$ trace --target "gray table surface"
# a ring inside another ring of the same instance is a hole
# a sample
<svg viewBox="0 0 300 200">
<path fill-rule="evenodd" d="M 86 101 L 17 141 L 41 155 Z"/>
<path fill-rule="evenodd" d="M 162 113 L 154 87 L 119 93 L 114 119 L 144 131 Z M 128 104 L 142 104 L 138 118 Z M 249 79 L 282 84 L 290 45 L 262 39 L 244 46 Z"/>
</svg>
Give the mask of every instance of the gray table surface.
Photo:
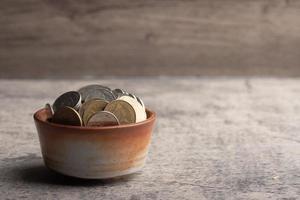
<svg viewBox="0 0 300 200">
<path fill-rule="evenodd" d="M 1 100 L 0 119 L 0 199 L 117 199 L 238 199 L 298 199 L 300 195 L 300 100 L 300 79 L 252 78 L 213 78 L 179 77 L 121 78 L 112 77 L 103 79 L 85 81 L 69 80 L 64 81 L 56 80 L 0 80 L 0 96 Z M 62 92 L 76 89 L 88 83 L 97 83 L 126 89 L 142 97 L 148 107 L 156 111 L 158 116 L 147 163 L 142 171 L 133 176 L 105 181 L 86 181 L 68 178 L 49 171 L 44 167 L 40 151 L 39 143 L 32 117 L 34 111 L 41 107 L 47 102 L 52 102 Z"/>
</svg>

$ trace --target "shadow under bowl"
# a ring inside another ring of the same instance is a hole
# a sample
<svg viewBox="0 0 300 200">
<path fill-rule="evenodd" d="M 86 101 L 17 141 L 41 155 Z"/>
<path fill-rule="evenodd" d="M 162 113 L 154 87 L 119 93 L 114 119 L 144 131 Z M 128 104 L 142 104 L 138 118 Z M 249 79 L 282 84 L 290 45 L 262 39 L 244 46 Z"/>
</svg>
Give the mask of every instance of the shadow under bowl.
<svg viewBox="0 0 300 200">
<path fill-rule="evenodd" d="M 138 123 L 115 126 L 97 127 L 84 127 L 64 125 L 52 123 L 48 121 L 49 115 L 46 109 L 39 109 L 34 115 L 34 119 L 38 134 L 43 158 L 45 165 L 50 169 L 65 175 L 81 178 L 92 179 L 106 179 L 134 173 L 138 171 L 144 166 L 147 155 L 156 116 L 156 114 L 148 109 L 146 110 L 147 116 L 146 120 Z"/>
</svg>

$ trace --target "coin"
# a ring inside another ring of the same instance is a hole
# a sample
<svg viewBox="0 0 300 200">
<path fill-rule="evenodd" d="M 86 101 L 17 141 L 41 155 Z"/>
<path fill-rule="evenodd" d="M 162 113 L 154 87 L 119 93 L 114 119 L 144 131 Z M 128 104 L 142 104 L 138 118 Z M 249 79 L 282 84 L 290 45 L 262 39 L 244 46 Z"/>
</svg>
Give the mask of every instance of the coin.
<svg viewBox="0 0 300 200">
<path fill-rule="evenodd" d="M 145 110 L 137 100 L 129 96 L 123 96 L 118 99 L 123 100 L 127 102 L 134 108 L 136 115 L 136 121 L 134 122 L 140 122 L 146 120 L 147 116 Z"/>
<path fill-rule="evenodd" d="M 78 126 L 82 126 L 82 121 L 80 116 L 78 112 L 73 108 L 68 106 L 65 106 L 60 108 L 54 113 L 53 117 L 52 122 L 60 124 L 69 125 Z"/>
<path fill-rule="evenodd" d="M 52 108 L 50 104 L 45 105 L 50 116 L 53 115 L 53 122 L 64 124 L 88 125 L 89 121 L 93 117 L 90 123 L 90 126 L 103 126 L 115 123 L 115 118 L 119 120 L 118 124 L 123 124 L 134 123 L 146 120 L 147 116 L 145 110 L 145 106 L 142 100 L 138 97 L 121 89 L 117 88 L 113 90 L 105 86 L 94 84 L 80 88 L 78 91 L 70 91 L 59 96 L 55 101 Z M 80 122 L 78 124 L 78 117 Z M 57 116 L 61 114 L 61 117 Z"/>
<path fill-rule="evenodd" d="M 130 93 L 127 95 L 133 98 L 133 99 L 137 99 L 136 96 Z"/>
<path fill-rule="evenodd" d="M 113 92 L 113 93 L 117 98 L 123 95 L 124 93 L 125 95 L 125 91 L 121 89 L 117 88 L 111 91 Z"/>
<path fill-rule="evenodd" d="M 143 101 L 138 97 L 136 97 L 137 101 L 141 104 L 145 111 L 145 106 Z"/>
<path fill-rule="evenodd" d="M 124 124 L 135 123 L 136 119 L 136 114 L 134 108 L 127 102 L 123 100 L 115 100 L 109 103 L 108 103 L 104 110 L 104 111 L 108 111 L 112 113 L 116 116 L 119 121 L 120 124 Z"/>
<path fill-rule="evenodd" d="M 84 103 L 79 110 L 79 114 L 82 116 L 83 124 L 86 125 L 89 118 L 97 112 L 99 111 L 103 111 L 106 106 L 108 103 L 107 101 L 98 99 L 91 99 L 93 100 L 89 100 Z"/>
<path fill-rule="evenodd" d="M 48 114 L 49 118 L 52 118 L 54 114 L 54 112 L 52 107 L 48 102 L 45 106 L 46 112 L 47 110 L 47 116 Z"/>
<path fill-rule="evenodd" d="M 91 90 L 89 94 L 86 98 L 85 101 L 87 101 L 93 99 L 101 99 L 105 100 L 109 102 L 116 99 L 116 98 L 112 91 L 105 89 L 101 88 L 103 89 L 96 89 L 92 91 Z"/>
<path fill-rule="evenodd" d="M 78 90 L 78 91 L 81 95 L 83 103 L 84 102 L 85 102 L 88 95 L 92 92 L 97 89 L 105 89 L 110 91 L 111 89 L 109 87 L 101 85 L 95 84 L 91 84 L 93 85 L 88 85 L 83 87 Z"/>
<path fill-rule="evenodd" d="M 119 121 L 116 116 L 112 113 L 108 111 L 99 111 L 90 117 L 87 123 L 87 126 L 97 126 L 99 127 L 104 126 L 108 126 L 119 125 Z"/>
<path fill-rule="evenodd" d="M 104 103 L 104 107 L 106 106 L 108 102 L 104 100 L 98 99 L 92 99 L 90 100 L 89 100 L 85 102 L 80 106 L 79 111 L 80 116 L 83 117 L 84 111 L 85 113 L 86 108 L 90 106 L 90 104 L 94 104 L 96 100 L 97 101 L 104 102 L 103 105 Z M 103 107 L 102 111 L 104 109 Z"/>
<path fill-rule="evenodd" d="M 145 106 L 142 100 L 138 97 L 130 93 L 125 93 L 127 92 L 123 93 L 123 94 L 117 98 L 120 98 L 122 96 L 128 96 L 132 98 L 133 98 L 139 102 L 144 109 L 145 111 Z"/>
<path fill-rule="evenodd" d="M 81 104 L 81 97 L 79 93 L 75 91 L 69 91 L 71 92 L 67 92 L 59 96 L 55 101 L 53 105 L 53 108 L 54 112 L 55 112 L 61 108 L 65 106 L 68 106 L 74 108 L 75 110 L 79 109 L 79 108 Z"/>
</svg>

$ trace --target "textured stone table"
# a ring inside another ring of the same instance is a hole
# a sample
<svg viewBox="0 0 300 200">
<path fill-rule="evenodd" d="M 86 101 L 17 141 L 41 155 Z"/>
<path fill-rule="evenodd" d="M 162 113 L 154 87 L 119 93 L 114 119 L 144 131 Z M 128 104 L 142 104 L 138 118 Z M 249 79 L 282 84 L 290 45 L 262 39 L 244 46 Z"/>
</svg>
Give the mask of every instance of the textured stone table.
<svg viewBox="0 0 300 200">
<path fill-rule="evenodd" d="M 110 199 L 114 200 L 123 199 L 244 199 L 299 199 L 300 193 L 300 79 L 232 78 L 168 78 L 164 77 L 152 78 L 111 78 L 92 81 L 81 81 L 71 80 L 67 81 L 51 80 L 36 81 L 30 80 L 0 80 L 0 97 L 1 101 L 0 118 L 0 199 Z M 135 93 L 144 99 L 147 106 L 157 112 L 158 117 L 149 154 L 149 159 L 143 171 L 133 176 L 105 181 L 87 181 L 69 178 L 50 172 L 44 167 L 41 156 L 38 139 L 32 117 L 34 111 L 41 107 L 47 102 L 52 102 L 61 92 L 75 89 L 83 85 L 96 82 L 114 87 L 121 87 Z"/>
</svg>

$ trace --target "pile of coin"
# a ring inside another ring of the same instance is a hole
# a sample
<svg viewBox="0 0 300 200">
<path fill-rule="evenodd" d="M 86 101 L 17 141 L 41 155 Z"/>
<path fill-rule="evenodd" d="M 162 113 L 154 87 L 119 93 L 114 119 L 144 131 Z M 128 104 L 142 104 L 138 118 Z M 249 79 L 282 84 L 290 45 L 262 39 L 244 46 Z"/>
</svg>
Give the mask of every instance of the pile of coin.
<svg viewBox="0 0 300 200">
<path fill-rule="evenodd" d="M 105 126 L 120 125 L 140 122 L 147 119 L 144 102 L 140 98 L 121 89 L 111 89 L 108 87 L 100 85 L 88 85 L 81 88 L 77 91 L 69 91 L 59 96 L 52 105 L 46 103 L 46 109 L 49 114 L 49 121 L 60 124 L 78 126 Z"/>
</svg>

